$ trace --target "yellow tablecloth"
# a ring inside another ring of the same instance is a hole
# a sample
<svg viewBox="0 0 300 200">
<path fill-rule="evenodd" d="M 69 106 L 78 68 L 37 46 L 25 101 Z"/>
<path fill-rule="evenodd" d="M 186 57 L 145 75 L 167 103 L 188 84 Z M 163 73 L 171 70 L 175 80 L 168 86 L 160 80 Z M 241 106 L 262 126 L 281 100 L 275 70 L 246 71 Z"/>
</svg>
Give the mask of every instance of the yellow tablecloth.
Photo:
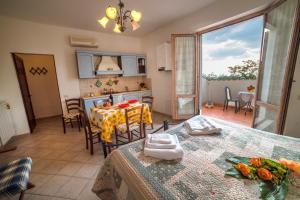
<svg viewBox="0 0 300 200">
<path fill-rule="evenodd" d="M 95 108 L 95 107 L 91 108 L 91 122 L 95 125 L 102 129 L 101 139 L 104 141 L 108 142 L 112 142 L 112 137 L 111 137 L 114 132 L 114 128 L 120 125 L 125 123 L 125 108 L 123 109 L 122 109 L 117 106 L 113 106 L 112 108 L 108 109 Z M 148 104 L 144 104 L 143 117 L 143 123 L 147 124 L 151 124 L 152 122 L 152 118 L 150 110 Z M 141 103 L 136 103 L 134 104 L 130 104 L 127 108 L 131 108 L 137 106 L 141 106 Z"/>
</svg>

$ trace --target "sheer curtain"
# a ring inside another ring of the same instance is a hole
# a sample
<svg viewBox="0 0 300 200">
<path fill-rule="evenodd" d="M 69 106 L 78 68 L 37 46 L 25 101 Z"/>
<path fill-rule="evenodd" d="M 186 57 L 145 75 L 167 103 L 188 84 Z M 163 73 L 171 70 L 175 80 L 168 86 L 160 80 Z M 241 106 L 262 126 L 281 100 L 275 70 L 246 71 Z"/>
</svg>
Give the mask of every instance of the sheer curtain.
<svg viewBox="0 0 300 200">
<path fill-rule="evenodd" d="M 196 78 L 195 52 L 196 48 L 195 41 L 195 37 L 188 36 L 186 37 L 182 36 L 180 37 L 176 37 L 175 41 L 176 73 L 176 79 L 175 83 L 176 87 L 175 92 L 176 90 L 176 95 L 190 95 L 195 94 L 196 84 L 195 82 Z M 194 114 L 194 106 L 195 102 L 194 97 L 182 97 L 177 98 L 177 111 L 178 115 L 187 115 Z"/>
<path fill-rule="evenodd" d="M 271 132 L 275 132 L 278 113 L 280 106 L 285 73 L 292 33 L 295 12 L 298 0 L 287 0 L 278 7 L 269 12 L 267 15 L 264 38 L 264 58 L 260 78 L 258 100 L 267 104 L 269 104 L 278 109 L 271 109 L 261 106 L 260 105 L 256 112 L 256 117 L 254 126 L 259 129 Z"/>
</svg>

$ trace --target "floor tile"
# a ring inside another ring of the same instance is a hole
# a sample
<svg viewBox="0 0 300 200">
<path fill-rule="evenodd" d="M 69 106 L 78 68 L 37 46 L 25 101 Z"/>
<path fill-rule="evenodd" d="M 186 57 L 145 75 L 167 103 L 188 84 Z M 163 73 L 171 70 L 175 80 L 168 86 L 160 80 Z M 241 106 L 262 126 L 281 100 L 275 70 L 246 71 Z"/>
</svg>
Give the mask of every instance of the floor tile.
<svg viewBox="0 0 300 200">
<path fill-rule="evenodd" d="M 84 164 L 78 171 L 79 172 L 77 172 L 73 175 L 77 177 L 88 178 L 93 178 L 98 170 L 99 170 L 99 166 L 97 165 L 88 164 Z"/>
<path fill-rule="evenodd" d="M 57 193 L 60 189 L 61 188 L 71 180 L 71 177 L 65 176 L 61 176 L 55 175 L 57 176 L 53 176 L 47 181 L 39 187 L 36 191 L 37 194 L 46 195 L 56 196 Z"/>
<path fill-rule="evenodd" d="M 81 169 L 82 168 L 84 164 L 77 162 L 73 162 L 69 163 L 62 168 L 57 174 L 60 175 L 72 176 L 80 170 L 78 169 Z"/>
<path fill-rule="evenodd" d="M 76 199 L 88 183 L 88 179 L 79 178 L 75 177 L 72 177 L 68 182 L 68 183 L 64 185 L 58 190 L 56 194 L 58 197 L 62 197 L 67 198 Z"/>
</svg>

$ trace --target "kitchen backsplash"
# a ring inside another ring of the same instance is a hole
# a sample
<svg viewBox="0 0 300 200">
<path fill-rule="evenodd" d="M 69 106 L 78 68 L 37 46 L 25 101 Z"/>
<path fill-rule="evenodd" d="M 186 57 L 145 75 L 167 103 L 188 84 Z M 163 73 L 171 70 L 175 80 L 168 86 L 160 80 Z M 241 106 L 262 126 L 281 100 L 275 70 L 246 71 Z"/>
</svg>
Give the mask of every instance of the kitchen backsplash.
<svg viewBox="0 0 300 200">
<path fill-rule="evenodd" d="M 129 91 L 138 90 L 140 89 L 139 83 L 145 83 L 146 87 L 146 88 L 151 89 L 151 80 L 145 77 L 111 77 L 107 76 L 109 77 L 101 77 L 98 79 L 80 79 L 79 82 L 80 90 L 80 94 L 83 98 L 83 96 L 88 96 L 91 92 L 97 95 L 103 94 L 105 92 L 105 88 L 108 92 L 111 88 L 114 91 L 121 92 L 126 91 L 126 87 L 127 87 Z"/>
</svg>

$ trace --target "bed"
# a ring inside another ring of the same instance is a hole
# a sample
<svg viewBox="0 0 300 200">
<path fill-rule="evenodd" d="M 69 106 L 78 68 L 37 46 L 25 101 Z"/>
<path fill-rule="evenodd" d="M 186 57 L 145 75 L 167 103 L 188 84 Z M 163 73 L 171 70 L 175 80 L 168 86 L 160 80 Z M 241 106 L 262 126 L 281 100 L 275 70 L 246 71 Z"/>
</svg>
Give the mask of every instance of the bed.
<svg viewBox="0 0 300 200">
<path fill-rule="evenodd" d="M 246 156 L 259 156 L 277 159 L 282 157 L 300 162 L 300 140 L 295 138 L 287 137 L 269 133 L 226 122 L 221 120 L 210 118 L 212 120 L 222 128 L 221 133 L 212 135 L 202 136 L 191 136 L 187 134 L 182 123 L 166 131 L 171 134 L 176 134 L 184 150 L 184 159 L 169 161 L 143 156 L 143 140 L 138 141 L 121 147 L 110 154 L 106 160 L 96 179 L 92 190 L 102 199 L 134 199 L 138 200 L 147 199 L 183 199 L 187 200 L 202 199 L 258 199 L 259 193 L 257 185 L 254 181 L 244 180 L 243 181 L 233 178 L 224 176 L 224 172 L 232 165 L 224 160 L 235 155 Z M 300 189 L 290 184 L 287 199 L 300 199 Z M 203 116 L 196 116 L 192 120 L 199 120 Z"/>
</svg>

